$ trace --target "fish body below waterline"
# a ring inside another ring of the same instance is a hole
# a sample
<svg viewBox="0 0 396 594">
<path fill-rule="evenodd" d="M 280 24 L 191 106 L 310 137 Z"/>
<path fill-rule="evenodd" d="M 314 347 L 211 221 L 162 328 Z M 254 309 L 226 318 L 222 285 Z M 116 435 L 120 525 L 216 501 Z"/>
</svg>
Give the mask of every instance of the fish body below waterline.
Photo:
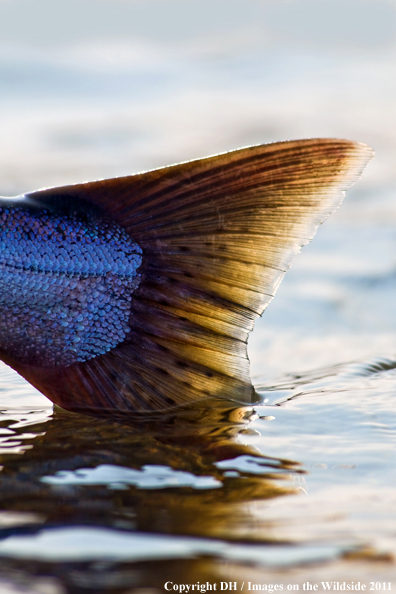
<svg viewBox="0 0 396 594">
<path fill-rule="evenodd" d="M 54 402 L 66 409 L 83 412 L 138 412 L 159 411 L 204 399 L 228 398 L 249 403 L 255 397 L 249 376 L 246 340 L 256 318 L 265 310 L 296 253 L 312 238 L 318 225 L 341 203 L 345 191 L 359 176 L 373 152 L 365 145 L 338 139 L 315 139 L 256 146 L 135 175 L 37 191 L 12 199 L 0 198 L 0 357 Z"/>
</svg>

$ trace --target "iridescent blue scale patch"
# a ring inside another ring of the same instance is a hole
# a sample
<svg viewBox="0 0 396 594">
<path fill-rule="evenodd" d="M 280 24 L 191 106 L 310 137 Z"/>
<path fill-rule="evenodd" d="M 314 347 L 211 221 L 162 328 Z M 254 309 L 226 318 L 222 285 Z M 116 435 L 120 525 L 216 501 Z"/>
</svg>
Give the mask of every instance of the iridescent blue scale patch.
<svg viewBox="0 0 396 594">
<path fill-rule="evenodd" d="M 142 250 L 117 223 L 93 209 L 69 208 L 51 209 L 32 205 L 28 200 L 0 200 L 0 347 L 23 362 L 43 366 L 65 366 L 85 361 L 109 351 L 125 339 L 130 329 L 128 324 L 132 295 L 140 281 L 138 269 L 142 261 Z"/>
</svg>

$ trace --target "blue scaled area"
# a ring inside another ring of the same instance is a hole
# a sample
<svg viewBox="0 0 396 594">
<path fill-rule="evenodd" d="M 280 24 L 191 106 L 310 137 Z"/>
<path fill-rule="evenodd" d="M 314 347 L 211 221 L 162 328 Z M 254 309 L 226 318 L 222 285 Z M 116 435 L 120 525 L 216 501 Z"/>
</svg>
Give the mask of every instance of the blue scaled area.
<svg viewBox="0 0 396 594">
<path fill-rule="evenodd" d="M 15 200 L 2 199 L 0 203 L 0 348 L 25 363 L 43 366 L 66 366 L 91 359 L 112 349 L 124 340 L 129 331 L 129 317 L 132 295 L 140 280 L 138 269 L 142 261 L 142 250 L 118 224 L 89 205 L 85 208 L 79 201 L 78 206 L 60 201 L 60 207 L 52 209 L 37 205 L 27 199 Z"/>
</svg>

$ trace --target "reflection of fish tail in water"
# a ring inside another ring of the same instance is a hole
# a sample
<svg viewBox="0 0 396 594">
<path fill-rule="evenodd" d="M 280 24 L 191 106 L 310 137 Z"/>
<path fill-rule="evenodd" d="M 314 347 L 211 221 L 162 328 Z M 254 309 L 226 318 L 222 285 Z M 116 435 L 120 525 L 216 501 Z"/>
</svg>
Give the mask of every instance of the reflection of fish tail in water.
<svg viewBox="0 0 396 594">
<path fill-rule="evenodd" d="M 0 357 L 58 405 L 74 411 L 159 411 L 208 398 L 228 398 L 250 403 L 255 396 L 249 377 L 247 338 L 256 318 L 262 314 L 295 255 L 312 237 L 318 225 L 340 204 L 344 192 L 358 177 L 373 153 L 367 146 L 348 141 L 319 139 L 287 142 L 247 148 L 136 175 L 33 192 L 14 199 L 0 200 Z"/>
</svg>

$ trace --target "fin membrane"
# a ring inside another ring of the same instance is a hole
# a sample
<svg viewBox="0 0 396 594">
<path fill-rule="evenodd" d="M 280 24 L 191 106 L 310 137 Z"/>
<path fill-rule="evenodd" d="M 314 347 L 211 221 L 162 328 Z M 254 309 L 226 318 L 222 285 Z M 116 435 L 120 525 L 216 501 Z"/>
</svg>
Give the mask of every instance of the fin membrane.
<svg viewBox="0 0 396 594">
<path fill-rule="evenodd" d="M 130 315 L 130 333 L 125 341 L 108 353 L 86 362 L 62 368 L 41 369 L 10 363 L 23 375 L 52 400 L 64 408 L 83 411 L 159 411 L 205 398 L 228 398 L 250 403 L 254 393 L 250 380 L 247 352 L 247 339 L 256 319 L 265 310 L 294 257 L 313 236 L 318 226 L 340 205 L 345 192 L 359 177 L 372 152 L 366 145 L 335 139 L 313 139 L 256 146 L 131 176 L 44 190 L 28 195 L 50 204 L 59 194 L 92 203 L 111 215 L 143 249 L 142 280 L 133 297 Z"/>
</svg>

